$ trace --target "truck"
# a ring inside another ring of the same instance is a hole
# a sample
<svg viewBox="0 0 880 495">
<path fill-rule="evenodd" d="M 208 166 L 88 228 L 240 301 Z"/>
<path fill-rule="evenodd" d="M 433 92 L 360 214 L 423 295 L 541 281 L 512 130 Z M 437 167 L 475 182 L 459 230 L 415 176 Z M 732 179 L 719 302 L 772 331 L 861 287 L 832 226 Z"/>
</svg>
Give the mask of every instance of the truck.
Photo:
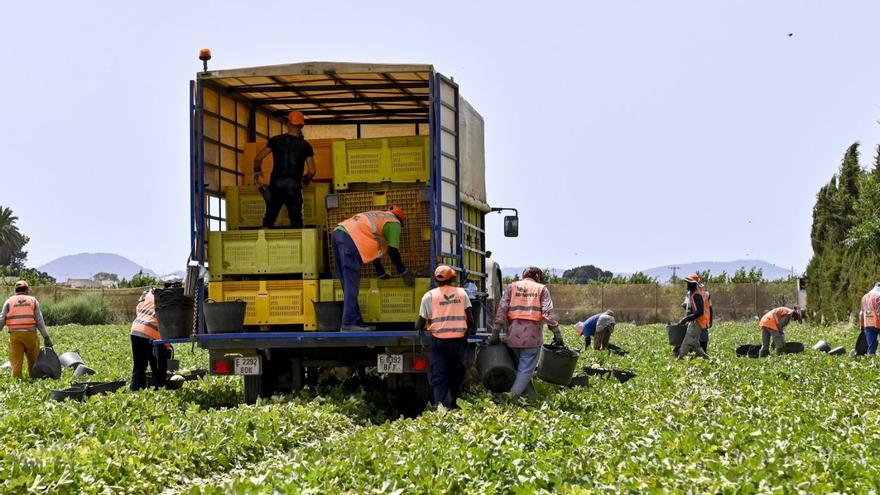
<svg viewBox="0 0 880 495">
<path fill-rule="evenodd" d="M 429 337 L 414 330 L 418 304 L 437 264 L 448 264 L 458 272 L 458 282 L 480 298 L 486 290 L 485 245 L 485 216 L 495 210 L 486 201 L 483 117 L 461 96 L 457 82 L 436 71 L 432 65 L 313 62 L 208 71 L 206 58 L 204 68 L 190 83 L 190 124 L 191 264 L 208 275 L 195 277 L 196 323 L 194 338 L 200 347 L 208 350 L 211 374 L 243 376 L 245 403 L 277 393 L 294 392 L 315 383 L 327 369 L 347 373 L 378 373 L 387 383 L 387 389 L 427 401 L 431 391 L 426 377 Z M 419 215 L 408 215 L 401 250 L 408 265 L 422 277 L 415 288 L 404 287 L 400 280 L 372 280 L 366 266 L 362 304 L 370 307 L 369 323 L 375 323 L 375 331 L 350 333 L 318 328 L 313 303 L 340 300 L 341 294 L 332 265 L 329 236 L 336 222 L 364 203 L 377 209 L 402 196 Z M 306 116 L 304 136 L 313 145 L 319 168 L 318 180 L 304 191 L 304 216 L 312 228 L 293 236 L 299 244 L 271 244 L 274 231 L 261 231 L 246 212 L 261 206 L 241 199 L 257 187 L 251 182 L 253 151 L 259 142 L 286 131 L 286 115 L 296 109 Z M 247 314 L 242 332 L 207 333 L 203 309 L 210 299 L 224 301 L 245 300 Z M 273 249 L 287 260 L 294 251 L 305 267 L 295 276 L 269 273 L 263 269 L 230 274 L 238 256 L 265 259 Z M 505 217 L 505 236 L 515 236 L 519 221 L 515 215 Z M 485 317 L 478 311 L 478 332 L 471 342 L 485 338 Z M 238 248 L 220 248 L 221 241 L 230 247 L 235 236 Z M 319 169 L 330 167 L 323 177 Z"/>
</svg>

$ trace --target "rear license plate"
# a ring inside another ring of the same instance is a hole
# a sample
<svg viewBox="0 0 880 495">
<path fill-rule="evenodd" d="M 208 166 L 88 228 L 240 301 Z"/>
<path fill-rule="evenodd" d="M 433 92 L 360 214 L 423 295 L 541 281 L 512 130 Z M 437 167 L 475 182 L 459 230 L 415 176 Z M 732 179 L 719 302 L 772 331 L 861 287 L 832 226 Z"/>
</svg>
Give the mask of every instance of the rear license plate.
<svg viewBox="0 0 880 495">
<path fill-rule="evenodd" d="M 383 354 L 379 354 L 377 357 L 377 371 L 380 373 L 403 373 L 403 355 Z"/>
<path fill-rule="evenodd" d="M 261 375 L 261 361 L 259 357 L 236 357 L 234 364 L 234 374 L 239 375 Z"/>
</svg>

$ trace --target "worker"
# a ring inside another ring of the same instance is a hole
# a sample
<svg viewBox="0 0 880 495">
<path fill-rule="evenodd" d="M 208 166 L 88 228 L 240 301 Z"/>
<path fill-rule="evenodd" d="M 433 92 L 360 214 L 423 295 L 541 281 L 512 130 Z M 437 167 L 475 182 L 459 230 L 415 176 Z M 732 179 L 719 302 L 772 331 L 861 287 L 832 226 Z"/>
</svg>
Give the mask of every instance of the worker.
<svg viewBox="0 0 880 495">
<path fill-rule="evenodd" d="M 495 260 L 491 259 L 492 254 L 491 250 L 486 252 L 485 267 L 487 278 L 487 288 L 486 311 L 485 310 L 487 330 L 491 333 L 494 328 L 494 324 L 496 315 L 497 305 L 501 298 L 502 294 L 502 274 L 500 266 Z"/>
<path fill-rule="evenodd" d="M 543 343 L 543 326 L 545 322 L 554 335 L 553 343 L 560 346 L 564 344 L 550 294 L 543 282 L 543 272 L 537 267 L 529 267 L 524 270 L 521 280 L 513 282 L 507 286 L 500 301 L 494 329 L 489 340 L 490 344 L 500 342 L 499 333 L 503 327 L 507 331 L 506 344 L 512 350 L 516 360 L 517 372 L 510 393 L 515 396 L 520 396 L 527 392 L 534 396 L 534 391 L 531 385 L 531 379 L 537 364 Z"/>
<path fill-rule="evenodd" d="M 585 340 L 585 349 L 589 349 L 592 340 L 592 345 L 595 350 L 610 350 L 608 348 L 610 337 L 616 323 L 613 310 L 608 310 L 591 316 L 584 321 L 576 323 L 576 329 L 579 336 L 583 336 Z"/>
<path fill-rule="evenodd" d="M 338 224 L 332 234 L 332 242 L 337 273 L 342 286 L 344 306 L 341 330 L 353 332 L 373 330 L 363 325 L 358 301 L 362 264 L 372 263 L 380 280 L 390 278 L 381 262 L 381 258 L 387 251 L 399 275 L 402 276 L 407 286 L 414 286 L 414 277 L 403 262 L 399 251 L 402 226 L 406 214 L 398 205 L 393 205 L 386 211 L 372 211 L 360 213 Z"/>
<path fill-rule="evenodd" d="M 266 147 L 259 151 L 254 160 L 254 184 L 259 183 L 262 173 L 262 162 L 270 152 L 273 157 L 273 166 L 268 189 L 268 196 L 265 215 L 263 219 L 263 228 L 272 228 L 283 205 L 287 208 L 291 228 L 300 229 L 304 225 L 302 212 L 303 200 L 302 187 L 310 183 L 316 172 L 313 158 L 314 154 L 312 147 L 304 138 L 302 130 L 305 124 L 304 115 L 298 111 L 293 111 L 288 114 L 288 132 L 270 138 Z"/>
<path fill-rule="evenodd" d="M 867 345 L 867 355 L 876 355 L 878 336 L 880 325 L 880 282 L 878 282 L 873 289 L 864 295 L 861 300 L 861 308 L 859 316 L 860 327 L 865 334 Z"/>
<path fill-rule="evenodd" d="M 785 345 L 784 338 L 784 328 L 789 324 L 791 320 L 801 321 L 801 311 L 796 307 L 792 309 L 785 307 L 780 307 L 769 311 L 760 319 L 759 325 L 762 335 L 762 345 L 759 352 L 759 356 L 768 356 L 771 336 L 774 342 L 776 353 L 780 354 L 784 352 Z"/>
<path fill-rule="evenodd" d="M 40 348 L 37 330 L 42 335 L 44 347 L 53 347 L 52 341 L 48 335 L 39 303 L 35 297 L 29 295 L 29 284 L 23 280 L 15 282 L 14 290 L 15 294 L 5 302 L 0 313 L 0 331 L 4 326 L 8 327 L 9 337 L 9 360 L 11 365 L 13 378 L 23 378 L 22 372 L 23 362 L 26 356 L 28 366 L 28 375 L 31 376 L 34 364 L 39 356 Z"/>
<path fill-rule="evenodd" d="M 448 409 L 456 408 L 462 385 L 465 377 L 467 354 L 467 334 L 475 328 L 471 307 L 471 302 L 464 289 L 455 287 L 451 285 L 455 277 L 455 271 L 447 265 L 439 265 L 434 272 L 434 279 L 438 286 L 425 294 L 421 301 L 417 327 L 420 332 L 427 329 L 431 336 L 431 344 L 429 356 L 429 381 L 432 387 L 435 404 L 441 404 Z"/>
<path fill-rule="evenodd" d="M 710 320 L 710 312 L 708 308 L 708 299 L 700 284 L 700 278 L 696 273 L 685 278 L 688 293 L 687 314 L 680 320 L 679 325 L 687 324 L 687 329 L 678 353 L 678 359 L 682 359 L 691 352 L 695 352 L 699 356 L 709 360 L 709 356 L 700 344 L 700 338 L 703 331 L 709 328 Z"/>
<path fill-rule="evenodd" d="M 153 375 L 149 386 L 158 387 L 165 385 L 167 371 L 167 363 L 170 353 L 170 345 L 154 345 L 153 341 L 161 339 L 155 305 L 155 287 L 150 287 L 141 294 L 136 309 L 136 315 L 130 330 L 130 336 L 133 360 L 133 366 L 130 389 L 136 391 L 147 387 L 146 371 L 148 364 Z M 165 289 L 180 285 L 180 277 L 170 276 L 165 279 Z"/>
</svg>

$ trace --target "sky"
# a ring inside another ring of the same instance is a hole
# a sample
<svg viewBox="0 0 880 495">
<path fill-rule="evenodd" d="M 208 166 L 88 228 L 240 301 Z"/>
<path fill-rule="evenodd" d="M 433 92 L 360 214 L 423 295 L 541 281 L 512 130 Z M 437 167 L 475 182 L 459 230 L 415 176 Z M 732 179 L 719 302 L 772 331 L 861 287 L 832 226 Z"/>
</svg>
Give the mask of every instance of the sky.
<svg viewBox="0 0 880 495">
<path fill-rule="evenodd" d="M 198 49 L 212 48 L 214 69 L 321 60 L 430 64 L 459 83 L 462 93 L 485 118 L 488 200 L 494 206 L 517 207 L 520 213 L 520 237 L 504 239 L 500 215 L 490 215 L 488 246 L 502 265 L 568 267 L 590 263 L 618 273 L 688 261 L 758 258 L 802 271 L 812 255 L 809 238 L 815 192 L 834 175 L 846 147 L 857 140 L 863 144 L 863 165 L 869 165 L 880 137 L 880 65 L 876 64 L 880 2 L 799 0 L 677 0 L 557 1 L 323 2 L 94 2 L 13 2 L 0 9 L 0 91 L 4 95 L 1 128 L 0 205 L 13 208 L 29 241 L 29 264 L 36 267 L 60 256 L 82 252 L 115 252 L 162 273 L 183 269 L 188 255 L 188 82 L 200 68 Z"/>
</svg>

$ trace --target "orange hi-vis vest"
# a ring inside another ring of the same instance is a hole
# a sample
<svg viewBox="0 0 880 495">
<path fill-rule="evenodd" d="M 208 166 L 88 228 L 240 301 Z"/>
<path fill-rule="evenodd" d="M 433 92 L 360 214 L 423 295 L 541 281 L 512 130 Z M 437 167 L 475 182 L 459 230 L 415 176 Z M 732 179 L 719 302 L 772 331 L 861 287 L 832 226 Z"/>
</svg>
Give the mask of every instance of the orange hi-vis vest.
<svg viewBox="0 0 880 495">
<path fill-rule="evenodd" d="M 511 292 L 508 313 L 507 315 L 509 320 L 526 320 L 539 322 L 543 320 L 543 313 L 541 301 L 541 296 L 545 286 L 530 279 L 525 279 L 519 281 L 513 282 L 510 287 Z"/>
<path fill-rule="evenodd" d="M 355 244 L 363 262 L 368 263 L 380 258 L 385 254 L 387 243 L 382 233 L 383 228 L 387 222 L 401 223 L 393 213 L 386 211 L 370 211 L 355 215 L 339 224 L 345 229 Z"/>
<path fill-rule="evenodd" d="M 776 331 L 782 331 L 778 323 L 783 320 L 782 319 L 791 315 L 793 311 L 786 307 L 779 307 L 767 312 L 761 319 L 759 325 L 762 328 L 767 328 Z M 784 328 L 785 324 L 781 326 Z"/>
<path fill-rule="evenodd" d="M 153 340 L 160 340 L 160 335 L 158 329 L 158 321 L 155 310 L 155 300 L 153 290 L 151 289 L 144 292 L 139 299 L 136 310 L 136 316 L 131 327 L 131 334 Z"/>
<path fill-rule="evenodd" d="M 36 329 L 37 323 L 36 315 L 37 307 L 37 301 L 34 297 L 22 294 L 13 296 L 7 300 L 8 308 L 8 312 L 6 316 L 6 324 L 10 332 L 32 331 Z"/>
<path fill-rule="evenodd" d="M 708 295 L 704 290 L 698 288 L 698 289 L 688 295 L 688 306 L 691 312 L 696 312 L 696 304 L 694 298 L 695 295 L 700 295 L 703 302 L 704 309 L 703 310 L 703 314 L 694 321 L 703 329 L 709 328 L 711 319 L 710 305 Z"/>
<path fill-rule="evenodd" d="M 864 295 L 861 300 L 861 315 L 863 327 L 867 327 L 880 328 L 880 301 L 880 292 L 873 290 Z"/>
<path fill-rule="evenodd" d="M 463 289 L 447 285 L 438 287 L 430 291 L 432 306 L 428 329 L 434 337 L 442 339 L 462 338 L 466 335 L 467 329 L 466 306 L 467 294 Z"/>
</svg>

